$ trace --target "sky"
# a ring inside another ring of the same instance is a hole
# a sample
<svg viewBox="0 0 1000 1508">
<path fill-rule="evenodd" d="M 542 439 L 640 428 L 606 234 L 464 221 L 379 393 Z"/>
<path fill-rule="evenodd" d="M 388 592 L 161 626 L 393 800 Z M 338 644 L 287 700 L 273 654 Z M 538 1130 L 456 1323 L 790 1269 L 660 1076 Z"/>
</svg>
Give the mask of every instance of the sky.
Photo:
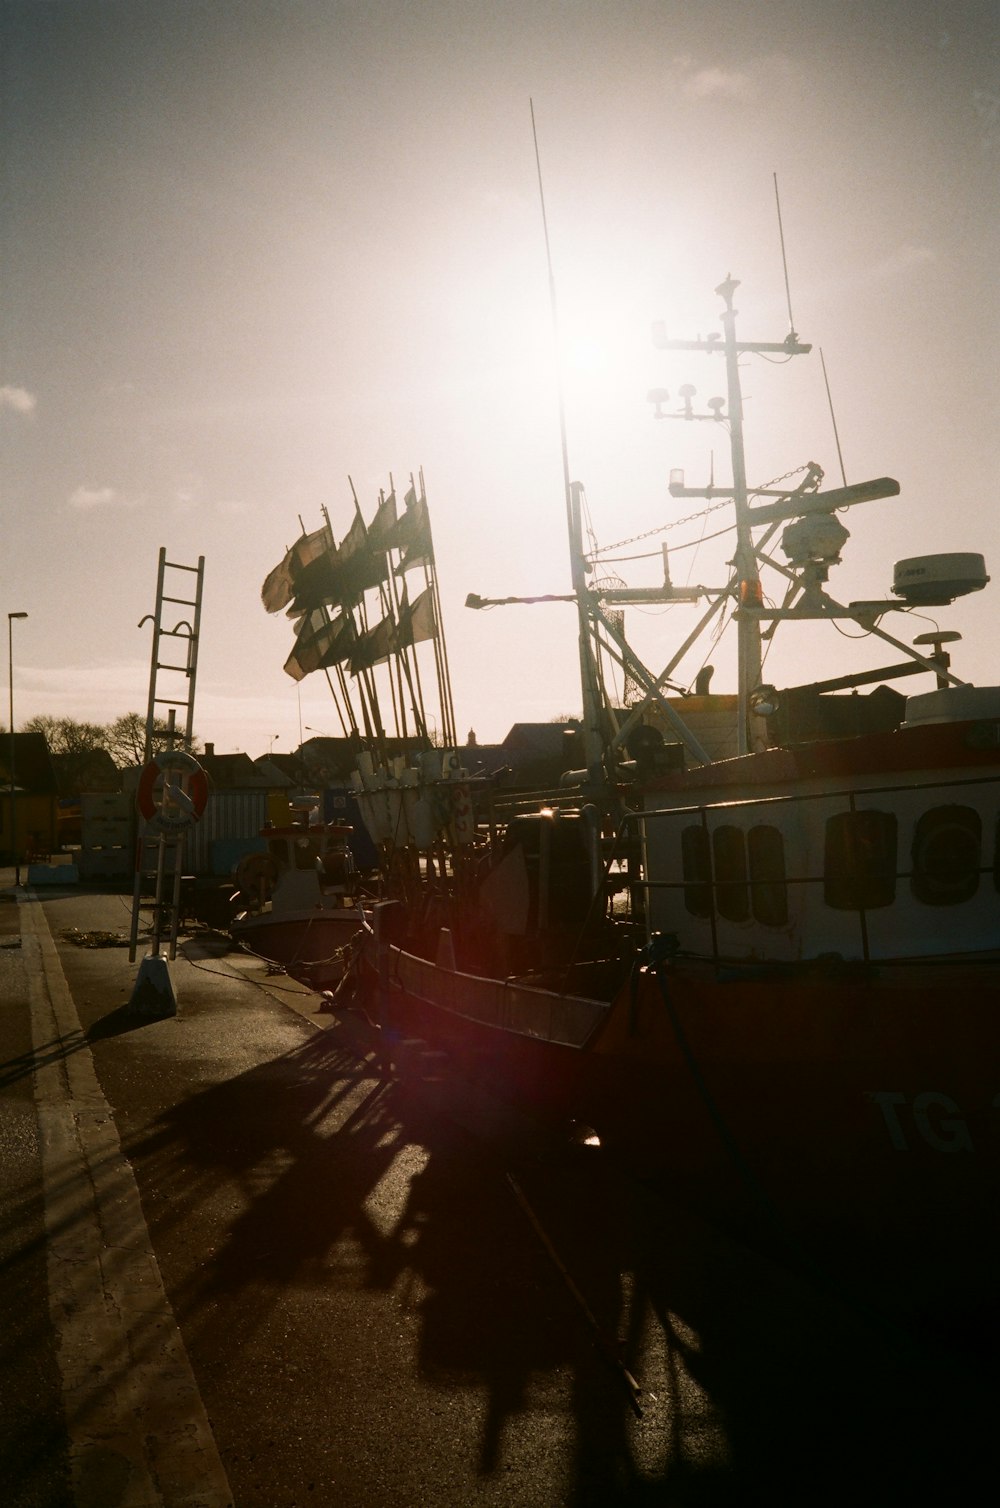
<svg viewBox="0 0 1000 1508">
<path fill-rule="evenodd" d="M 326 507 L 338 539 L 353 521 L 352 482 L 367 518 L 383 489 L 423 469 L 432 520 L 457 727 L 498 742 L 513 723 L 580 712 L 574 609 L 562 603 L 468 611 L 464 600 L 570 591 L 559 408 L 563 405 L 570 476 L 585 486 L 589 526 L 623 582 L 656 585 L 665 541 L 675 584 L 722 585 L 734 543 L 723 512 L 690 519 L 704 504 L 668 496 L 669 471 L 683 467 L 688 485 L 730 481 L 728 437 L 720 425 L 655 420 L 648 389 L 694 383 L 700 404 L 724 388 L 721 362 L 655 349 L 651 323 L 687 339 L 719 329 L 717 285 L 734 276 L 742 339 L 783 340 L 792 322 L 813 353 L 782 365 L 749 359 L 743 369 L 748 478 L 758 486 L 816 460 L 832 487 L 842 480 L 830 405 L 848 482 L 892 475 L 901 495 L 841 515 L 851 535 L 829 589 L 841 601 L 890 596 L 895 560 L 938 551 L 980 551 L 998 583 L 932 616 L 964 637 L 952 649 L 954 671 L 980 684 L 998 684 L 1000 319 L 1000 24 L 994 0 L 775 0 L 751 7 L 742 0 L 429 0 L 0 0 L 3 109 L 0 244 L 0 614 L 28 612 L 12 624 L 14 725 L 38 714 L 102 723 L 147 706 L 158 556 L 206 568 L 193 724 L 218 752 L 289 752 L 308 736 L 341 731 L 321 672 L 296 685 L 282 670 L 293 636 L 286 618 L 263 611 L 259 587 L 304 525 L 316 529 Z M 766 678 L 781 686 L 898 660 L 885 644 L 828 624 L 779 631 L 768 654 Z M 628 609 L 625 629 L 654 674 L 694 626 L 697 608 Z M 716 667 L 713 691 L 734 690 L 733 630 L 694 649 L 674 677 L 689 686 L 706 658 Z M 532 126 L 534 109 L 559 331 L 556 339 Z M 882 626 L 906 642 L 933 623 L 895 613 Z M 775 182 L 789 274 L 786 297 Z"/>
</svg>

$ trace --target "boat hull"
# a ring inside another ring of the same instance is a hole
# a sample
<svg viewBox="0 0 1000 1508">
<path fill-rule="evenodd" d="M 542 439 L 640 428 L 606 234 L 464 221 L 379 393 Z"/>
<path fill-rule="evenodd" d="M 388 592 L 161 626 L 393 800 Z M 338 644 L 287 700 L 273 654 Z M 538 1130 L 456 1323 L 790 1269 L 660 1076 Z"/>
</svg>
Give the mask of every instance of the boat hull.
<svg viewBox="0 0 1000 1508">
<path fill-rule="evenodd" d="M 364 915 L 359 909 L 316 909 L 298 914 L 247 913 L 234 919 L 230 926 L 230 935 L 237 944 L 282 967 L 291 975 L 321 988 L 332 985 L 342 979 L 350 964 L 352 946 L 364 924 Z"/>
<path fill-rule="evenodd" d="M 644 1175 L 668 1180 L 674 1193 L 742 1229 L 833 1250 L 841 1241 L 892 1276 L 908 1272 L 919 1285 L 958 1254 L 964 1267 L 990 1266 L 996 1249 L 1000 1154 L 1000 956 L 874 969 L 815 965 L 795 970 L 719 971 L 707 963 L 679 960 L 657 970 L 641 968 L 606 1002 L 459 973 L 389 946 L 378 959 L 372 946 L 367 953 L 368 983 L 390 1034 L 419 1037 L 447 1054 L 456 1074 L 558 1124 L 593 1127 L 602 1142 Z"/>
</svg>

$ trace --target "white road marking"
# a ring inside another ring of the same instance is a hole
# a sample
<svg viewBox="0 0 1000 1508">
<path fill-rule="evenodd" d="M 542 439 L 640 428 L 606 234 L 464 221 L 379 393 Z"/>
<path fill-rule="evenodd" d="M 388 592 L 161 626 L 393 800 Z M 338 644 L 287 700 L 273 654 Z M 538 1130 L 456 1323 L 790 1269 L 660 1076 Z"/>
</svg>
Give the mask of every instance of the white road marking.
<svg viewBox="0 0 1000 1508">
<path fill-rule="evenodd" d="M 231 1508 L 233 1499 L 178 1326 L 164 1290 L 131 1166 L 123 1153 L 111 1110 L 101 1091 L 90 1052 L 40 903 L 30 893 L 20 912 L 23 952 L 27 969 L 33 1045 L 38 1063 L 34 1083 L 40 1137 L 50 1310 L 62 1379 L 74 1508 Z"/>
</svg>

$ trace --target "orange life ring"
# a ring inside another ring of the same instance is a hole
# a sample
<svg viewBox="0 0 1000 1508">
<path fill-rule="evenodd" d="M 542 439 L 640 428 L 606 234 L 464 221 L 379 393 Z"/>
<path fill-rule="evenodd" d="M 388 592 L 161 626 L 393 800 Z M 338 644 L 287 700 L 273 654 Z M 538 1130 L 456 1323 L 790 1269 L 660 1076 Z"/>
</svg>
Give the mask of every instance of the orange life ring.
<svg viewBox="0 0 1000 1508">
<path fill-rule="evenodd" d="M 208 796 L 208 776 L 193 756 L 181 750 L 167 750 L 160 753 L 145 766 L 140 777 L 136 800 L 137 808 L 146 821 L 163 832 L 177 832 L 185 829 L 198 820 L 204 812 Z"/>
</svg>

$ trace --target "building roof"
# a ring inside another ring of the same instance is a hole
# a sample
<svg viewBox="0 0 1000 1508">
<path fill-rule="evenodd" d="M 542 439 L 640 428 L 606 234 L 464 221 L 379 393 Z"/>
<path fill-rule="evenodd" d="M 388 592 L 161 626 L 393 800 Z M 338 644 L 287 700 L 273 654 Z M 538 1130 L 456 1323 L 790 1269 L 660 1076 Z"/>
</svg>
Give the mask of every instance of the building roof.
<svg viewBox="0 0 1000 1508">
<path fill-rule="evenodd" d="M 115 764 L 111 754 L 103 747 L 78 752 L 51 754 L 59 797 L 78 797 L 81 793 L 118 792 L 122 786 L 121 772 Z"/>
<path fill-rule="evenodd" d="M 512 726 L 500 747 L 505 763 L 511 770 L 509 783 L 521 787 L 535 785 L 542 786 L 557 785 L 562 772 L 578 765 L 582 759 L 578 725 L 570 722 L 552 722 L 538 723 L 518 722 Z"/>
<path fill-rule="evenodd" d="M 269 788 L 276 790 L 290 789 L 301 783 L 300 773 L 301 765 L 294 755 L 280 754 L 258 756 L 253 762 L 258 771 L 266 781 Z"/>
<path fill-rule="evenodd" d="M 196 756 L 215 789 L 268 789 L 271 784 L 266 775 L 246 753 L 216 754 L 213 743 L 206 743 L 204 752 Z"/>
<path fill-rule="evenodd" d="M 323 780 L 331 784 L 347 784 L 352 771 L 358 767 L 358 754 L 365 745 L 358 737 L 334 737 L 316 736 L 303 743 L 297 753 L 307 773 L 307 778 L 312 781 Z M 415 737 L 408 739 L 388 736 L 384 741 L 384 752 L 389 759 L 417 750 L 430 748 L 429 740 Z"/>
<path fill-rule="evenodd" d="M 56 775 L 45 734 L 36 732 L 13 733 L 13 752 L 15 783 L 16 789 L 40 795 L 55 795 L 57 791 Z M 11 782 L 11 734 L 0 736 L 0 787 L 8 790 Z"/>
</svg>

